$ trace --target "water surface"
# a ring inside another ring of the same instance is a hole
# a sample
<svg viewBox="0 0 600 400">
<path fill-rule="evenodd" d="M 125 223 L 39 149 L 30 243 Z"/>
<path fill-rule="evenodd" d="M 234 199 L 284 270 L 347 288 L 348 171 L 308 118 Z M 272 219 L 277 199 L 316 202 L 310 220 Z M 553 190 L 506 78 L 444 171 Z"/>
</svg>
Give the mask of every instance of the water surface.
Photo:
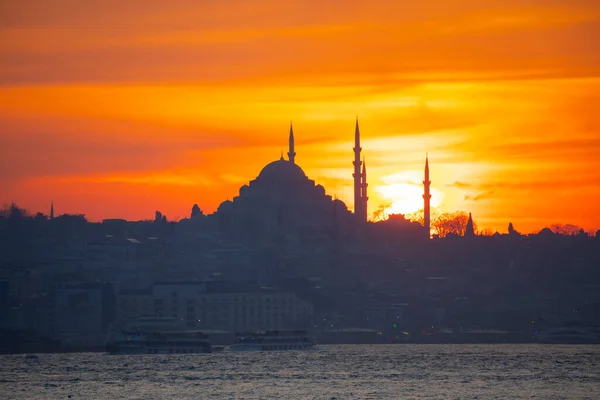
<svg viewBox="0 0 600 400">
<path fill-rule="evenodd" d="M 112 355 L 97 353 L 63 354 L 42 354 L 34 358 L 21 355 L 0 356 L 0 399 L 67 399 L 69 395 L 74 399 L 259 399 L 271 398 L 292 399 L 579 399 L 600 399 L 600 345 L 462 345 L 322 345 L 318 351 L 249 352 L 182 355 Z"/>
</svg>

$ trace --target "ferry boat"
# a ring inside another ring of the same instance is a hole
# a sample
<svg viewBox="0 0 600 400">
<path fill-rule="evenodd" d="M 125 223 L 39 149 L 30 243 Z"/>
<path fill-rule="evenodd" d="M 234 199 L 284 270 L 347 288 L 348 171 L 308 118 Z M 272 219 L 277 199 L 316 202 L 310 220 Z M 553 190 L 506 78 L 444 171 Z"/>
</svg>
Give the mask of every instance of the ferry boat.
<svg viewBox="0 0 600 400">
<path fill-rule="evenodd" d="M 236 333 L 235 343 L 229 347 L 229 351 L 268 351 L 291 350 L 307 350 L 316 349 L 316 342 L 313 338 L 309 336 L 307 330 L 268 330 L 264 331 L 257 331 Z"/>
<path fill-rule="evenodd" d="M 114 354 L 176 354 L 199 353 L 209 353 L 213 350 L 208 337 L 200 332 L 192 331 L 177 331 L 171 332 L 167 331 L 159 332 L 132 332 L 122 331 L 111 341 L 107 345 L 107 351 Z"/>
<path fill-rule="evenodd" d="M 111 353 L 116 354 L 176 354 L 199 353 L 209 353 L 214 350 L 207 335 L 195 330 L 185 330 L 178 326 L 174 320 L 169 318 L 142 318 L 128 323 L 120 330 L 112 333 L 107 341 L 106 350 Z"/>
</svg>

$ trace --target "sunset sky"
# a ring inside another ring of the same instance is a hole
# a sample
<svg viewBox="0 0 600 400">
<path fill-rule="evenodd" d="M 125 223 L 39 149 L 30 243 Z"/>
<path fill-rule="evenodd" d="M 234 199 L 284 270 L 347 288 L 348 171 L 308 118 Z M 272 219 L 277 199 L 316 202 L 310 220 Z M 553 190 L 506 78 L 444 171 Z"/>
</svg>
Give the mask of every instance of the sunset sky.
<svg viewBox="0 0 600 400">
<path fill-rule="evenodd" d="M 92 221 L 106 218 L 151 219 L 158 209 L 170 219 L 186 218 L 195 202 L 208 214 L 259 173 L 262 167 L 287 150 L 288 125 L 293 121 L 298 165 L 313 179 L 352 208 L 352 150 L 355 119 L 358 114 L 369 176 L 369 213 L 389 202 L 392 211 L 410 212 L 422 207 L 422 185 L 425 154 L 429 153 L 434 204 L 442 211 L 469 210 L 480 227 L 505 232 L 510 221 L 522 232 L 534 232 L 553 223 L 574 223 L 588 230 L 600 229 L 600 1 L 500 0 L 341 1 L 313 0 L 37 1 L 3 0 L 0 5 L 0 203 L 14 202 L 30 210 L 48 212 L 52 199 L 57 213 L 84 213 Z"/>
</svg>

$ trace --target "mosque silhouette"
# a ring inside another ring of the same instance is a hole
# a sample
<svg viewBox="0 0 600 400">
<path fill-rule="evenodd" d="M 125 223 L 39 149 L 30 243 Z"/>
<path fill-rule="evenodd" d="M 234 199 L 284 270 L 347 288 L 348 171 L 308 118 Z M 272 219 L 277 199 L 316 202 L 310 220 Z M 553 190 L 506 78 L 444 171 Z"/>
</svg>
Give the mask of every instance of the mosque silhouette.
<svg viewBox="0 0 600 400">
<path fill-rule="evenodd" d="M 354 213 L 350 212 L 344 202 L 327 194 L 323 186 L 308 178 L 302 169 L 296 162 L 296 157 L 293 128 L 290 124 L 288 160 L 281 158 L 266 165 L 255 179 L 240 188 L 238 196 L 221 203 L 216 212 L 219 230 L 244 239 L 252 240 L 294 232 L 327 232 L 333 229 L 342 229 L 367 223 L 368 189 L 366 163 L 361 159 L 360 132 L 358 118 L 355 125 L 354 166 L 353 178 L 354 182 Z M 425 229 L 429 230 L 429 204 L 431 196 L 429 192 L 430 185 L 428 160 L 426 159 L 424 190 Z"/>
</svg>

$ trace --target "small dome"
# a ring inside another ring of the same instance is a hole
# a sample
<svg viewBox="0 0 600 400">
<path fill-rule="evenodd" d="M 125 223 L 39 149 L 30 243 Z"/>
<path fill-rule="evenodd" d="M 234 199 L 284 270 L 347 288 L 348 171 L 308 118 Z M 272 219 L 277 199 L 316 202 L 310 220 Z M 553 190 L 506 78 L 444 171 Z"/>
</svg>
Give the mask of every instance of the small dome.
<svg viewBox="0 0 600 400">
<path fill-rule="evenodd" d="M 240 188 L 239 193 L 240 196 L 244 196 L 244 195 L 248 194 L 249 186 L 245 184 Z"/>
<path fill-rule="evenodd" d="M 286 181 L 295 181 L 303 179 L 307 179 L 305 174 L 299 166 L 283 159 L 281 159 L 270 163 L 262 169 L 257 179 L 263 180 Z"/>
<path fill-rule="evenodd" d="M 333 207 L 337 210 L 342 210 L 347 211 L 347 207 L 345 203 L 342 200 L 336 199 L 334 200 L 333 201 Z"/>
<path fill-rule="evenodd" d="M 229 200 L 226 200 L 220 204 L 217 210 L 218 211 L 226 211 L 230 209 L 233 204 L 233 202 Z"/>
</svg>

